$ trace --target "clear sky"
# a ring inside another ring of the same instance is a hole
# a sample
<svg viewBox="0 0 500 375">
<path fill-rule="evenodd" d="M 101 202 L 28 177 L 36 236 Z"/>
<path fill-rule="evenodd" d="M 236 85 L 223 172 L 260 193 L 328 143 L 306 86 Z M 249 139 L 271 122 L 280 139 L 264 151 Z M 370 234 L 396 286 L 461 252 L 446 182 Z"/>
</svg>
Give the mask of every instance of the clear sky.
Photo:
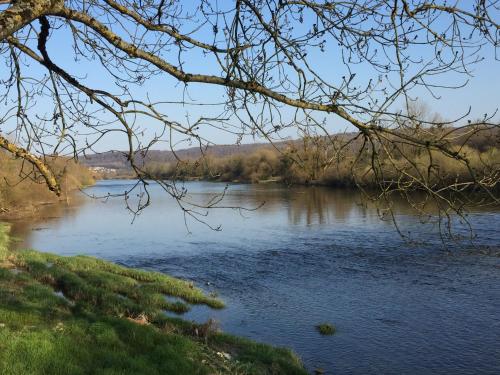
<svg viewBox="0 0 500 375">
<path fill-rule="evenodd" d="M 485 48 L 481 53 L 485 60 L 473 67 L 468 86 L 462 89 L 452 90 L 437 89 L 440 98 L 435 98 L 423 89 L 415 93 L 421 102 L 426 103 L 430 110 L 437 112 L 445 119 L 457 118 L 467 112 L 471 107 L 471 114 L 467 118 L 474 119 L 482 117 L 486 113 L 491 114 L 499 107 L 500 70 L 493 48 Z M 163 74 L 149 79 L 140 87 L 133 87 L 133 94 L 141 99 L 150 98 L 154 101 L 180 101 L 184 98 L 191 102 L 201 104 L 220 103 L 225 101 L 225 90 L 220 87 L 197 84 L 190 84 L 186 87 L 167 75 Z M 54 30 L 47 45 L 47 49 L 55 62 L 69 71 L 87 84 L 95 88 L 112 90 L 116 89 L 112 79 L 96 61 L 74 61 L 70 34 L 66 29 Z M 195 120 L 200 117 L 211 117 L 221 112 L 221 106 L 207 106 L 170 104 L 163 107 L 168 115 L 169 119 L 184 123 Z M 309 58 L 320 74 L 328 80 L 333 80 L 346 72 L 339 74 L 338 51 L 333 44 L 327 44 L 325 52 L 311 51 Z M 185 70 L 192 73 L 212 73 L 215 66 L 213 60 L 200 54 L 187 54 L 185 58 Z M 207 126 L 200 129 L 201 134 L 216 144 L 228 144 L 236 142 L 236 136 Z M 125 137 L 112 136 L 105 139 L 97 149 L 101 151 L 109 149 L 123 149 L 127 146 Z M 333 115 L 327 115 L 326 120 L 327 129 L 331 132 L 344 131 L 353 129 Z M 362 65 L 354 67 L 361 85 L 374 77 L 371 71 Z M 159 127 L 152 123 L 142 123 L 140 128 L 144 130 L 145 138 L 151 137 L 155 131 L 159 131 Z M 38 113 L 52 113 L 52 104 L 47 100 L 41 100 L 36 108 Z M 42 76 L 43 70 L 35 63 L 31 63 L 24 73 L 34 76 Z M 449 74 L 440 78 L 442 83 L 457 83 L 457 75 Z M 300 135 L 293 130 L 287 130 L 282 135 L 296 138 Z M 263 140 L 248 136 L 243 139 L 245 143 Z M 283 109 L 284 116 L 291 116 L 293 112 L 291 109 Z M 158 144 L 155 148 L 165 150 L 169 146 Z M 189 147 L 189 143 L 183 143 L 175 148 Z M 211 44 L 213 37 L 207 36 L 206 41 Z M 203 33 L 197 33 L 203 39 Z M 192 0 L 186 3 L 192 4 Z"/>
</svg>

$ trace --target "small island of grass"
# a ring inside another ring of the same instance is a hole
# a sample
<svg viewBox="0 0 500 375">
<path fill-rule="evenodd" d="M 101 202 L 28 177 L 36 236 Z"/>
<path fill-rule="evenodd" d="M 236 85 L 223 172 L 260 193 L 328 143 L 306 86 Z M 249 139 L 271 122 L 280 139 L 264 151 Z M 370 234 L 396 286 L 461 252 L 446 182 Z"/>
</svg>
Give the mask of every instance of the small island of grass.
<svg viewBox="0 0 500 375">
<path fill-rule="evenodd" d="M 318 325 L 317 324 L 316 328 L 318 332 L 322 335 L 332 335 L 334 334 L 336 330 L 335 326 L 329 323 L 322 323 Z"/>
</svg>

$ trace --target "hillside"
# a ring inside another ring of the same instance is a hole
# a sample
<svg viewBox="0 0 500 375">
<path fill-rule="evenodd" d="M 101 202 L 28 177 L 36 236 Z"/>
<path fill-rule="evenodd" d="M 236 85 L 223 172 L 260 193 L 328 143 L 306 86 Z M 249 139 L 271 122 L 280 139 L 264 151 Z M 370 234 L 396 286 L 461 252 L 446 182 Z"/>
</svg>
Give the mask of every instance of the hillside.
<svg viewBox="0 0 500 375">
<path fill-rule="evenodd" d="M 199 159 L 202 155 L 214 158 L 224 158 L 239 155 L 251 155 L 257 151 L 266 150 L 283 149 L 291 145 L 297 145 L 302 143 L 302 140 L 285 140 L 280 142 L 268 143 L 236 144 L 224 145 L 212 145 L 205 148 L 193 147 L 174 151 L 168 150 L 150 150 L 146 153 L 136 152 L 135 157 L 138 165 L 143 165 L 151 162 L 156 163 L 175 163 L 178 159 L 186 161 Z M 127 159 L 125 151 L 115 150 L 107 152 L 86 155 L 79 160 L 82 164 L 91 167 L 99 167 L 123 170 L 130 169 Z M 339 140 L 346 140 L 354 137 L 358 133 L 339 133 L 331 136 Z"/>
<path fill-rule="evenodd" d="M 136 153 L 136 159 L 139 165 L 143 165 L 146 162 L 151 162 L 168 163 L 177 161 L 176 154 L 179 159 L 186 160 L 191 160 L 199 158 L 202 154 L 202 150 L 198 147 L 193 147 L 172 152 L 168 150 L 161 151 L 157 150 L 149 150 L 146 154 Z M 122 151 L 110 151 L 103 153 L 88 155 L 80 159 L 81 163 L 89 167 L 99 167 L 115 169 L 130 169 L 127 160 L 126 153 Z M 231 145 L 216 145 L 203 149 L 203 154 L 215 157 L 224 157 L 239 154 L 243 154 L 252 153 L 260 149 L 273 148 L 271 144 L 258 143 L 253 144 Z M 282 147 L 287 143 L 283 142 L 279 142 L 275 144 L 278 147 Z"/>
<path fill-rule="evenodd" d="M 237 155 L 246 156 L 251 155 L 258 151 L 277 148 L 282 149 L 292 145 L 301 147 L 303 140 L 288 140 L 276 142 L 272 145 L 268 143 L 239 144 L 223 145 L 211 145 L 206 148 L 194 147 L 174 151 L 168 150 L 150 150 L 145 153 L 137 152 L 135 156 L 138 165 L 143 166 L 151 162 L 156 163 L 174 163 L 179 159 L 185 161 L 199 159 L 202 155 L 214 158 L 224 158 Z M 471 136 L 470 129 L 464 129 L 455 131 L 448 141 L 454 145 L 466 145 L 481 152 L 484 152 L 496 147 L 500 144 L 500 129 L 498 126 L 492 127 L 486 126 L 480 131 L 474 131 Z M 90 154 L 80 158 L 80 163 L 89 167 L 98 167 L 115 169 L 120 170 L 129 170 L 130 166 L 128 163 L 125 151 L 114 150 L 102 153 Z M 339 133 L 330 136 L 341 142 L 354 138 L 358 133 L 352 132 L 350 133 Z M 451 128 L 445 128 L 440 130 L 444 133 Z M 356 145 L 351 145 L 354 151 L 356 149 Z"/>
</svg>

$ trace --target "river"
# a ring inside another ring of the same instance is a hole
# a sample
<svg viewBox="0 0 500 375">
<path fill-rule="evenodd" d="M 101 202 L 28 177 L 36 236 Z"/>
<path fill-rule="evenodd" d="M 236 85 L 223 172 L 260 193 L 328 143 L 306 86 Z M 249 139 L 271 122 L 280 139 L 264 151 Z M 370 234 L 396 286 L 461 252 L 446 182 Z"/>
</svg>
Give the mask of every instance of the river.
<svg viewBox="0 0 500 375">
<path fill-rule="evenodd" d="M 213 231 L 205 225 L 188 219 L 186 225 L 182 211 L 157 185 L 151 184 L 152 205 L 135 218 L 127 211 L 123 198 L 91 199 L 82 195 L 67 207 L 47 207 L 39 220 L 17 220 L 12 222 L 14 234 L 24 240 L 17 245 L 64 255 L 87 254 L 107 259 L 124 265 L 163 272 L 193 281 L 208 292 L 216 292 L 228 307 L 217 312 L 203 307 L 195 307 L 183 317 L 201 322 L 211 317 L 219 321 L 224 331 L 275 345 L 290 347 L 300 356 L 310 372 L 321 367 L 328 374 L 425 374 L 500 374 L 500 212 L 478 212 L 469 216 L 477 231 L 478 238 L 473 245 L 465 242 L 444 247 L 431 224 L 419 225 L 419 220 L 403 202 L 396 202 L 394 210 L 402 231 L 418 242 L 403 241 L 390 221 L 381 221 L 375 208 L 361 203 L 360 197 L 354 192 L 323 188 L 287 187 L 276 185 L 230 185 L 222 203 L 227 206 L 262 207 L 254 211 L 244 211 L 227 208 L 211 210 L 203 220 L 215 227 L 221 225 L 221 231 Z M 187 182 L 189 199 L 206 203 L 213 194 L 223 191 L 225 183 Z M 100 182 L 85 191 L 100 196 L 124 192 L 134 181 L 109 180 Z M 314 325 L 324 322 L 335 324 L 337 330 L 334 336 L 320 336 Z"/>
</svg>

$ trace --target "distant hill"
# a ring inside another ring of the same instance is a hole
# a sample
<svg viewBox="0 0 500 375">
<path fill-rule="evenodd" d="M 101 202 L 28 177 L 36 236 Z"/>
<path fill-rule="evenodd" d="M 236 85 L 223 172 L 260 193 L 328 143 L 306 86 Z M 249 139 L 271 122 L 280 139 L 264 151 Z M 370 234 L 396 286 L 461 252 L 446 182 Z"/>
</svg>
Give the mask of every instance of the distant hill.
<svg viewBox="0 0 500 375">
<path fill-rule="evenodd" d="M 198 147 L 193 147 L 176 151 L 168 151 L 150 150 L 145 154 L 138 152 L 135 156 L 138 164 L 141 165 L 145 162 L 175 162 L 178 158 L 182 160 L 191 160 L 200 158 L 202 155 L 202 150 Z M 99 167 L 117 169 L 126 169 L 130 168 L 126 158 L 126 153 L 122 151 L 108 151 L 108 152 L 93 154 L 80 158 L 81 163 L 89 167 Z M 231 145 L 216 145 L 203 149 L 203 154 L 216 157 L 222 157 L 240 154 L 250 154 L 259 149 L 268 148 L 273 148 L 272 144 L 260 143 L 253 144 Z M 288 141 L 276 142 L 275 147 L 284 147 L 291 142 Z"/>
<path fill-rule="evenodd" d="M 214 157 L 223 157 L 241 154 L 244 155 L 249 155 L 260 149 L 284 148 L 288 145 L 302 142 L 299 140 L 288 140 L 286 141 L 274 142 L 274 146 L 269 143 L 264 143 L 221 145 L 213 145 L 203 149 L 203 154 Z M 197 146 L 172 152 L 174 151 L 168 151 L 150 150 L 146 153 L 137 152 L 135 158 L 138 165 L 141 166 L 146 162 L 158 162 L 162 163 L 175 162 L 178 158 L 182 160 L 193 160 L 202 157 L 202 150 Z M 485 130 L 471 136 L 465 129 L 454 133 L 454 144 L 460 144 L 465 143 L 469 146 L 474 148 L 482 152 L 492 147 L 497 147 L 500 143 L 500 129 L 497 125 L 496 127 Z M 80 158 L 80 162 L 89 167 L 98 167 L 115 169 L 120 170 L 129 170 L 130 166 L 127 161 L 125 151 L 108 151 L 108 152 L 93 154 Z M 359 133 L 352 132 L 330 135 L 333 137 L 347 140 L 354 137 Z"/>
</svg>

